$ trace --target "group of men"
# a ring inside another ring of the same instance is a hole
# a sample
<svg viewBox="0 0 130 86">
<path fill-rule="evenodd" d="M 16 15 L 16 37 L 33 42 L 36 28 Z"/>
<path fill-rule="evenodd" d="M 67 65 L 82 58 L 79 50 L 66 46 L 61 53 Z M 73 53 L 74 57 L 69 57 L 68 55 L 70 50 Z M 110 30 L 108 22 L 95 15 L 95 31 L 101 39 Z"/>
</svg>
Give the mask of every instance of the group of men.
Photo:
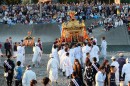
<svg viewBox="0 0 130 86">
<path fill-rule="evenodd" d="M 100 51 L 98 46 L 97 45 L 97 39 L 92 37 L 91 39 L 92 45 L 88 43 L 85 43 L 85 41 L 82 45 L 78 43 L 79 44 L 72 43 L 71 45 L 67 44 L 62 44 L 61 47 L 60 45 L 58 50 L 57 42 L 54 42 L 53 46 L 52 47 L 52 53 L 50 55 L 51 59 L 48 61 L 47 68 L 47 72 L 49 73 L 49 77 L 52 82 L 57 82 L 58 78 L 58 70 L 62 71 L 63 72 L 63 76 L 65 76 L 69 79 L 73 74 L 74 70 L 73 71 L 73 66 L 75 63 L 75 59 L 77 59 L 82 66 L 83 69 L 85 69 L 86 65 L 86 56 L 87 58 L 90 54 L 89 60 L 93 63 L 93 61 L 94 57 L 97 61 L 98 63 L 99 61 L 99 53 Z M 107 53 L 107 43 L 104 36 L 103 38 L 102 36 L 101 49 L 101 56 L 105 59 L 106 59 Z M 88 56 L 87 54 L 88 52 Z M 77 86 L 76 84 L 75 86 Z M 80 84 L 79 86 L 81 86 Z"/>
<path fill-rule="evenodd" d="M 101 52 L 101 56 L 104 57 L 104 63 L 106 64 L 99 64 L 99 49 L 97 45 L 96 44 L 97 41 L 93 39 L 93 45 L 91 45 L 83 43 L 82 47 L 79 45 L 81 44 L 69 46 L 68 44 L 62 45 L 60 46 L 59 51 L 57 47 L 55 42 L 52 49 L 52 54 L 50 54 L 51 59 L 49 61 L 47 66 L 47 70 L 49 74 L 49 77 L 52 82 L 57 82 L 58 78 L 58 69 L 63 72 L 63 76 L 66 76 L 68 80 L 70 77 L 72 78 L 70 83 L 69 86 L 94 86 L 105 86 L 124 86 L 128 85 L 129 86 L 130 79 L 129 77 L 130 75 L 129 70 L 130 64 L 130 60 L 128 57 L 127 59 L 125 58 L 123 53 L 121 53 L 119 54 L 119 58 L 117 58 L 114 56 L 112 56 L 111 61 L 112 59 L 112 63 L 109 66 L 109 62 L 106 57 L 107 57 L 107 50 L 106 52 L 107 46 L 107 42 L 105 41 L 105 37 L 102 37 Z M 91 81 L 85 85 L 86 84 L 81 84 L 82 80 L 77 77 L 80 77 L 78 76 L 73 68 L 73 67 L 76 63 L 75 64 L 75 59 L 79 60 L 80 63 L 83 69 L 85 74 L 87 74 L 87 77 L 83 79 L 86 79 Z M 86 61 L 86 59 L 90 59 L 90 64 L 89 61 Z M 94 73 L 93 72 L 95 69 L 96 73 L 96 74 Z M 95 82 L 94 84 L 91 82 Z M 93 76 L 94 74 L 96 75 L 94 76 Z M 92 70 L 90 71 L 87 70 Z M 79 81 L 81 80 L 81 82 Z M 92 78 L 93 77 L 95 78 Z M 105 84 L 106 83 L 108 84 Z"/>
</svg>

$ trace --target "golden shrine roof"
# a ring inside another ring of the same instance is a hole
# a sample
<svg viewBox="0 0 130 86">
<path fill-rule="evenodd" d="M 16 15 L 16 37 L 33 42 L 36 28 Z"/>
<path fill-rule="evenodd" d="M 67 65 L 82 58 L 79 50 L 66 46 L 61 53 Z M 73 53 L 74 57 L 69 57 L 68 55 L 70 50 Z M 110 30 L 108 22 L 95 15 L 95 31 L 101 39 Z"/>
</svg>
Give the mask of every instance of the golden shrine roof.
<svg viewBox="0 0 130 86">
<path fill-rule="evenodd" d="M 84 21 L 80 22 L 77 20 L 73 20 L 66 22 L 62 23 L 62 28 L 77 28 L 84 27 L 85 26 Z"/>
</svg>

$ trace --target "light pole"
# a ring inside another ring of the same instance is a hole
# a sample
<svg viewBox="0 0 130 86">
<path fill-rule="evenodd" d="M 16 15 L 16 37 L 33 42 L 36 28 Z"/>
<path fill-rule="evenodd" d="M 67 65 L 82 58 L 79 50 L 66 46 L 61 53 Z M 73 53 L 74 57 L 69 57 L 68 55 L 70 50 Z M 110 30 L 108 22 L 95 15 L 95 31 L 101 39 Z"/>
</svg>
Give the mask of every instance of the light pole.
<svg viewBox="0 0 130 86">
<path fill-rule="evenodd" d="M 40 17 L 42 17 L 42 2 L 40 2 Z"/>
</svg>

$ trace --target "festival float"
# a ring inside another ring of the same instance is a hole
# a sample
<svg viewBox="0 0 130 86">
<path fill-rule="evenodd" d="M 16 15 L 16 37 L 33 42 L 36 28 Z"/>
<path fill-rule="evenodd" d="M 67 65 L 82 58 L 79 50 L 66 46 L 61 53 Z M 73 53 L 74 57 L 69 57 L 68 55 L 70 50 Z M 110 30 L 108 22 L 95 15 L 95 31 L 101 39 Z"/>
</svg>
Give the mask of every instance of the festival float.
<svg viewBox="0 0 130 86">
<path fill-rule="evenodd" d="M 34 46 L 34 38 L 35 37 L 31 36 L 31 32 L 29 30 L 28 34 L 29 35 L 25 37 L 23 41 L 23 44 L 26 46 L 32 46 L 30 47 Z"/>
<path fill-rule="evenodd" d="M 60 40 L 60 42 L 63 42 L 61 43 L 65 42 L 69 43 L 74 42 L 84 42 L 85 40 L 89 40 L 89 37 L 86 30 L 85 24 L 83 20 L 81 21 L 75 19 L 75 14 L 77 13 L 73 11 L 69 11 L 71 12 L 68 12 L 68 14 L 70 17 L 70 21 L 66 22 L 63 22 L 62 25 L 62 30 Z"/>
</svg>

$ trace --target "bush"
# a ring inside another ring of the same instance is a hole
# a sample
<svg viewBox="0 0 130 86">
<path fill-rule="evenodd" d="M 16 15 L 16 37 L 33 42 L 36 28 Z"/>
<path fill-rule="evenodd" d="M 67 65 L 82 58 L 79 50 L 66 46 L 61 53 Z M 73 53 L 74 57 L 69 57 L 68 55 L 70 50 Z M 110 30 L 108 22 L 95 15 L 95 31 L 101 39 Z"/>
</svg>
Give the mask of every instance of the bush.
<svg viewBox="0 0 130 86">
<path fill-rule="evenodd" d="M 130 3 L 130 0 L 121 0 L 121 3 Z"/>
<path fill-rule="evenodd" d="M 8 5 L 12 5 L 21 3 L 21 0 L 4 0 L 3 3 Z"/>
</svg>

